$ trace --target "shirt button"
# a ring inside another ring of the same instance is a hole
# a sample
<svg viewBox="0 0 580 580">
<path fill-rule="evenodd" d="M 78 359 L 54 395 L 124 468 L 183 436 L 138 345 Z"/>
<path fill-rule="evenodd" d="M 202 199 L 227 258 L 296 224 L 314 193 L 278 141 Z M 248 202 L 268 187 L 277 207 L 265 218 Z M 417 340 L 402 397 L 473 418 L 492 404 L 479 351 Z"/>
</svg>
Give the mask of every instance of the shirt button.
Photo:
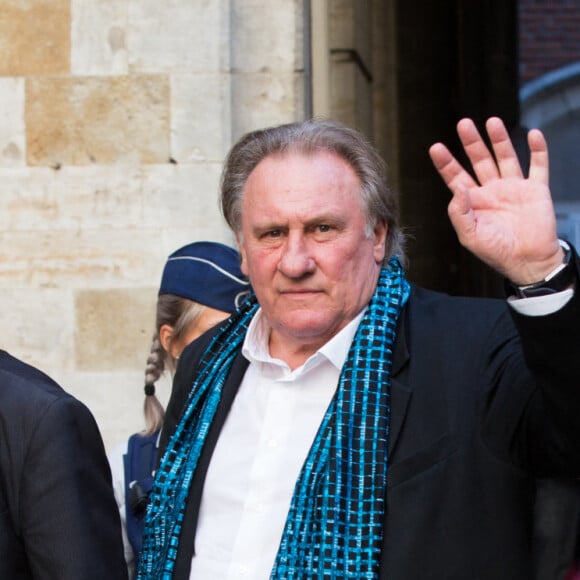
<svg viewBox="0 0 580 580">
<path fill-rule="evenodd" d="M 252 502 L 249 506 L 250 510 L 256 513 L 261 513 L 264 509 L 264 504 L 261 502 L 257 501 L 256 502 Z"/>
<path fill-rule="evenodd" d="M 236 574 L 241 577 L 247 577 L 249 572 L 248 567 L 244 565 L 237 565 L 236 570 Z"/>
</svg>

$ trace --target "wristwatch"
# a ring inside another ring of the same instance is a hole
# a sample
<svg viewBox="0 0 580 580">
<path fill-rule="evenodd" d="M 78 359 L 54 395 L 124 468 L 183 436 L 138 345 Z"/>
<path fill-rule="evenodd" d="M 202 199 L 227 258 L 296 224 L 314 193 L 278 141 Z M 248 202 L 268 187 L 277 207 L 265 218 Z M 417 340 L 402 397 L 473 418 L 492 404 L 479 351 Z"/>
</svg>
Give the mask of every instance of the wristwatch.
<svg viewBox="0 0 580 580">
<path fill-rule="evenodd" d="M 564 251 L 564 258 L 562 263 L 551 272 L 542 280 L 532 284 L 520 286 L 514 284 L 507 279 L 506 284 L 508 294 L 520 298 L 526 298 L 549 295 L 557 293 L 567 289 L 574 284 L 575 277 L 573 269 L 569 265 L 572 252 L 569 244 L 563 240 L 559 240 L 560 245 Z"/>
</svg>

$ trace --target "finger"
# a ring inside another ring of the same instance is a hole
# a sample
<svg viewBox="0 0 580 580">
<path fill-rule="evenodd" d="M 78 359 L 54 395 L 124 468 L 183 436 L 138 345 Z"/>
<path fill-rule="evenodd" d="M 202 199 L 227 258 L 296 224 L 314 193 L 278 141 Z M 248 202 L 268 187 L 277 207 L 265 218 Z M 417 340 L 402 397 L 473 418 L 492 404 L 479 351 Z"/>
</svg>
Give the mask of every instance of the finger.
<svg viewBox="0 0 580 580">
<path fill-rule="evenodd" d="M 465 247 L 469 247 L 469 240 L 473 238 L 476 227 L 476 222 L 469 194 L 468 188 L 460 184 L 448 206 L 448 214 L 451 222 L 457 234 L 459 240 Z"/>
<path fill-rule="evenodd" d="M 531 129 L 528 134 L 528 143 L 531 155 L 530 162 L 529 179 L 539 181 L 547 186 L 549 183 L 549 159 L 547 143 L 543 134 L 539 129 Z"/>
<path fill-rule="evenodd" d="M 450 190 L 455 194 L 461 184 L 468 187 L 473 187 L 477 185 L 470 174 L 466 171 L 450 152 L 446 146 L 441 143 L 436 143 L 430 147 L 429 154 L 434 166 Z"/>
<path fill-rule="evenodd" d="M 466 153 L 471 163 L 474 172 L 480 184 L 499 177 L 499 173 L 495 158 L 492 155 L 472 120 L 467 118 L 459 121 L 457 125 L 457 132 Z"/>
<path fill-rule="evenodd" d="M 502 177 L 512 177 L 523 178 L 523 174 L 519 160 L 507 130 L 502 120 L 496 117 L 490 117 L 486 123 L 486 129 L 492 146 L 499 171 Z"/>
</svg>

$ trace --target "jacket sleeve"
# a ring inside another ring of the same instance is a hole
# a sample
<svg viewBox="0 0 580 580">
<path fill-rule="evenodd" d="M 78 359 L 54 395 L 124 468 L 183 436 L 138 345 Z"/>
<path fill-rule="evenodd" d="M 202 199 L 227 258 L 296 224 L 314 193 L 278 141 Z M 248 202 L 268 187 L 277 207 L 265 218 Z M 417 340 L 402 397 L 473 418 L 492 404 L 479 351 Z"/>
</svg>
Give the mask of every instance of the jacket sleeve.
<svg viewBox="0 0 580 580">
<path fill-rule="evenodd" d="M 528 443 L 533 469 L 543 475 L 564 475 L 580 477 L 580 423 L 577 418 L 580 404 L 580 261 L 574 250 L 571 265 L 575 272 L 575 292 L 571 299 L 560 309 L 552 314 L 541 316 L 527 316 L 511 311 L 522 344 L 525 362 L 533 377 L 537 388 L 529 404 L 526 422 L 529 438 Z"/>
<path fill-rule="evenodd" d="M 111 475 L 99 430 L 91 413 L 83 404 L 71 397 L 56 398 L 41 415 L 28 444 L 20 488 L 19 525 L 33 577 L 38 580 L 115 580 L 127 579 L 127 570 L 124 559 L 119 516 L 111 484 Z"/>
</svg>

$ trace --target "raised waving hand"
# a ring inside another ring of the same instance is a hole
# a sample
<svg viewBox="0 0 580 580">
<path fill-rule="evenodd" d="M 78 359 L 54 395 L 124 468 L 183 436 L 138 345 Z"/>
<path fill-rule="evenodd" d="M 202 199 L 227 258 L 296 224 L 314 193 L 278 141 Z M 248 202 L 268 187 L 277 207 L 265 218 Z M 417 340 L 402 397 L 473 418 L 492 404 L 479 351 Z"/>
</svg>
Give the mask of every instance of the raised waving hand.
<svg viewBox="0 0 580 580">
<path fill-rule="evenodd" d="M 524 175 L 508 133 L 501 119 L 492 116 L 485 124 L 492 148 L 491 152 L 471 119 L 462 119 L 457 126 L 457 132 L 471 165 L 472 174 L 464 168 L 442 143 L 433 144 L 429 151 L 432 162 L 453 195 L 448 207 L 448 214 L 462 245 L 483 261 L 513 282 L 520 285 L 538 282 L 562 262 L 563 252 L 558 243 L 555 215 L 549 187 L 549 165 L 547 144 L 541 131 L 534 129 L 528 132 L 528 143 L 530 151 L 530 168 L 528 176 Z"/>
</svg>

